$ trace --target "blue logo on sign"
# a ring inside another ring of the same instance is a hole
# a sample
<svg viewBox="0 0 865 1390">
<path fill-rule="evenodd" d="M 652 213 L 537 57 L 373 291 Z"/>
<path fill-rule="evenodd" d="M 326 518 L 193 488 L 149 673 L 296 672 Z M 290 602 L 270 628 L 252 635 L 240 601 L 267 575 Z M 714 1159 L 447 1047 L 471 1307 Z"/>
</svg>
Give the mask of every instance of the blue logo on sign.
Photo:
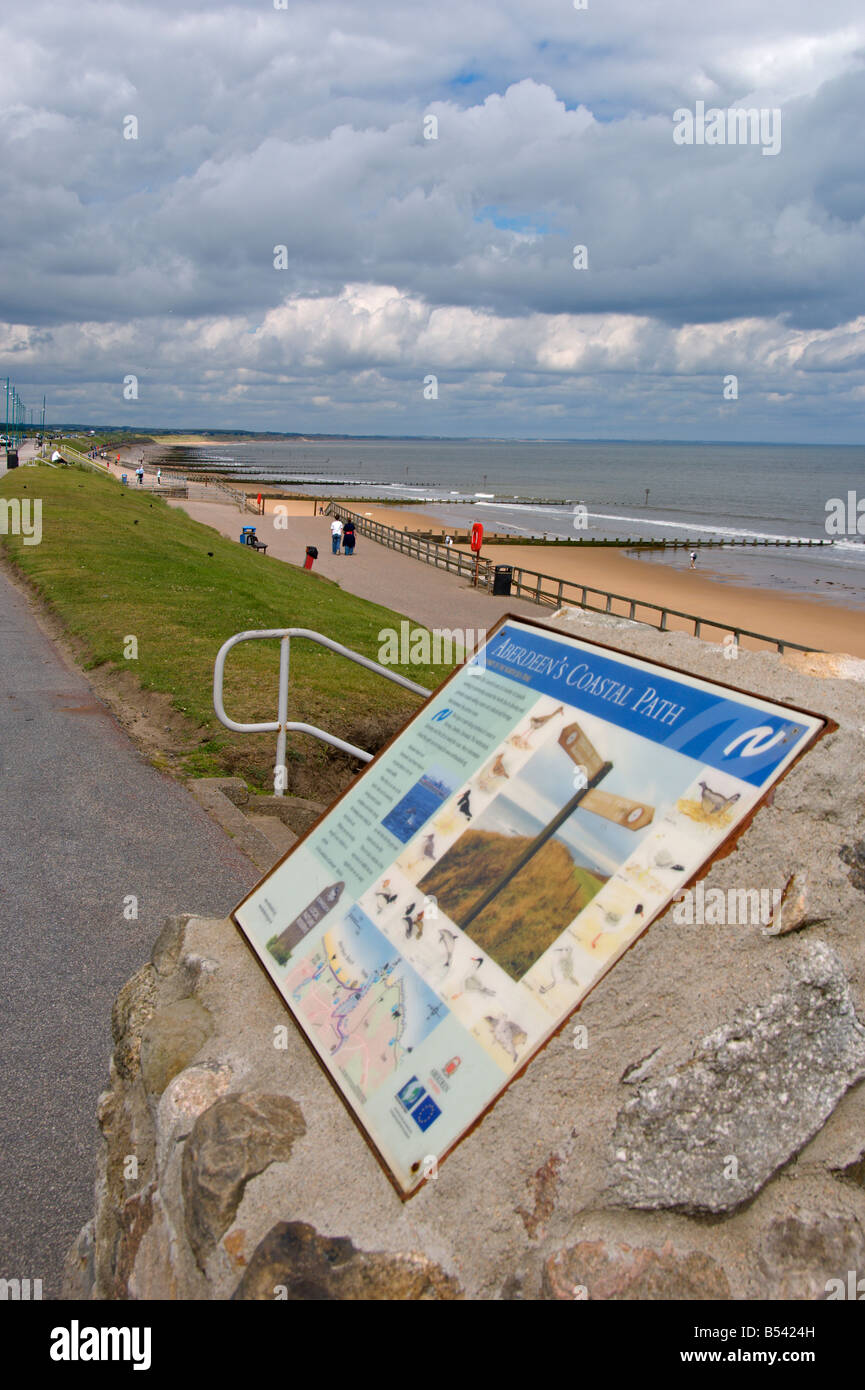
<svg viewBox="0 0 865 1390">
<path fill-rule="evenodd" d="M 440 1115 L 441 1111 L 429 1095 L 424 1098 L 412 1112 L 412 1117 L 422 1131 L 426 1131 Z"/>
<path fill-rule="evenodd" d="M 441 722 L 450 716 L 452 712 L 448 707 L 436 713 L 432 718 L 432 722 Z"/>
<path fill-rule="evenodd" d="M 396 1094 L 396 1098 L 404 1109 L 408 1111 L 425 1095 L 425 1089 L 414 1075 Z"/>
</svg>

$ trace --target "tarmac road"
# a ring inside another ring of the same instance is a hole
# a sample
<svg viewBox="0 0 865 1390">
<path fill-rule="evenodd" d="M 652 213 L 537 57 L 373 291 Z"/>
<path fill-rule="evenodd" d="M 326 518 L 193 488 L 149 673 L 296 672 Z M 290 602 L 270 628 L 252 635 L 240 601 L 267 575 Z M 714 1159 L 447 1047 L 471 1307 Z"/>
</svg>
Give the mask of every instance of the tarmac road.
<svg viewBox="0 0 865 1390">
<path fill-rule="evenodd" d="M 43 1298 L 59 1297 L 64 1256 L 92 1210 L 98 1134 L 94 1106 L 108 1079 L 111 1005 L 119 987 L 147 958 L 166 916 L 180 911 L 224 916 L 261 876 L 183 787 L 158 773 L 141 756 L 81 675 L 69 667 L 37 626 L 26 599 L 0 571 L 0 1084 L 0 1278 L 43 1279 Z M 124 919 L 124 898 L 138 898 L 138 920 Z"/>
</svg>

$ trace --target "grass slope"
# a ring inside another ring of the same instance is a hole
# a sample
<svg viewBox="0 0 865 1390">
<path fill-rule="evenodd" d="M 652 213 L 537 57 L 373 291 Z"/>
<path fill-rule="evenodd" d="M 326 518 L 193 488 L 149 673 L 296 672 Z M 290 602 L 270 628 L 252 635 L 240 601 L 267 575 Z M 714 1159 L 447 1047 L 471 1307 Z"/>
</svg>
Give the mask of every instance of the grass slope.
<svg viewBox="0 0 865 1390">
<path fill-rule="evenodd" d="M 220 644 L 240 630 L 297 626 L 314 629 L 376 660 L 381 628 L 397 627 L 404 616 L 346 593 L 323 577 L 239 546 L 159 499 L 124 488 L 115 480 L 73 468 L 58 470 L 40 467 L 9 473 L 0 487 L 0 520 L 5 518 L 4 498 L 42 498 L 42 544 L 25 546 L 22 537 L 0 534 L 0 545 L 74 636 L 87 666 L 134 671 L 142 690 L 164 692 L 186 719 L 186 740 L 175 769 L 191 775 L 235 774 L 271 791 L 276 734 L 233 734 L 218 722 L 212 706 L 212 667 Z M 292 642 L 289 718 L 317 725 L 373 751 L 418 707 L 419 699 L 380 677 L 307 641 Z M 260 722 L 276 719 L 278 642 L 246 643 L 227 658 L 224 696 L 226 711 L 239 722 Z M 289 790 L 326 799 L 359 765 L 308 737 L 289 735 Z M 443 667 L 393 668 L 432 689 L 449 672 Z M 129 637 L 137 638 L 137 660 L 125 657 Z"/>
</svg>

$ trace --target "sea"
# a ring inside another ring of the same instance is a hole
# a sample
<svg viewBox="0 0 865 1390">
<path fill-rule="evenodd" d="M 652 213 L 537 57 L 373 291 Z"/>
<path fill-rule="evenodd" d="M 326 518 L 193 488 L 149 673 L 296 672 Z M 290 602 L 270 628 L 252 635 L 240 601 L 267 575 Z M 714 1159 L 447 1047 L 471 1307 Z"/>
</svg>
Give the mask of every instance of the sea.
<svg viewBox="0 0 865 1390">
<path fill-rule="evenodd" d="M 732 584 L 747 584 L 818 597 L 850 607 L 865 607 L 865 446 L 720 445 L 715 443 L 522 441 L 483 439 L 321 438 L 243 441 L 202 446 L 166 446 L 161 455 L 162 466 L 209 473 L 312 495 L 424 504 L 424 511 L 455 527 L 481 521 L 487 530 L 515 535 L 629 540 L 730 541 L 735 545 L 698 550 L 698 568 Z M 642 558 L 688 567 L 688 546 L 675 550 L 640 552 Z M 752 541 L 833 539 L 831 547 L 754 547 Z M 845 534 L 827 532 L 829 515 L 837 516 L 843 503 Z"/>
</svg>

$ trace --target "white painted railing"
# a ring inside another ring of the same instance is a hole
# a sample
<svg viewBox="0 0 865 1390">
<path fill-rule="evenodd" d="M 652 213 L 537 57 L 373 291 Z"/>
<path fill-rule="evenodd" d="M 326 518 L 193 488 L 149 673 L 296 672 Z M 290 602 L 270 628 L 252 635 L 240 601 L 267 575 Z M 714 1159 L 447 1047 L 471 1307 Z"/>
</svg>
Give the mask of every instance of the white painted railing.
<svg viewBox="0 0 865 1390">
<path fill-rule="evenodd" d="M 288 699 L 291 638 L 302 638 L 310 640 L 424 697 L 431 693 L 428 689 L 315 631 L 301 628 L 243 631 L 228 639 L 219 650 L 214 663 L 213 701 L 216 714 L 224 726 L 235 732 L 248 733 L 278 732 L 274 784 L 275 795 L 284 795 L 286 736 L 288 732 L 305 733 L 368 763 L 374 755 L 316 726 L 288 720 Z M 241 723 L 234 720 L 226 713 L 223 700 L 224 669 L 227 655 L 232 648 L 242 642 L 277 638 L 280 642 L 280 658 L 277 720 L 257 723 Z"/>
</svg>

